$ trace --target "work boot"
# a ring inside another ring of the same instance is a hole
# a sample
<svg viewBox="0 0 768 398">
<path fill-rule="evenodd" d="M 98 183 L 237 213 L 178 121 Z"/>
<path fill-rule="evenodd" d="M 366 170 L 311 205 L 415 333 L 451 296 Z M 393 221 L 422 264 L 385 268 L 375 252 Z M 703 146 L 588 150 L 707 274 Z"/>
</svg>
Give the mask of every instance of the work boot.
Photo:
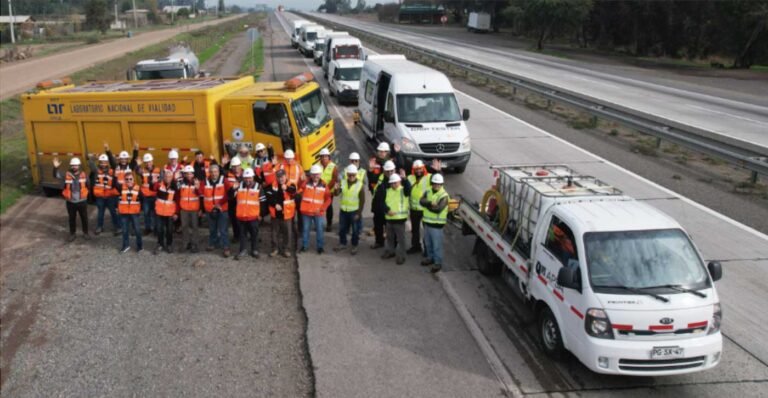
<svg viewBox="0 0 768 398">
<path fill-rule="evenodd" d="M 114 230 L 116 231 L 113 231 L 113 236 L 118 236 L 122 234 L 122 231 L 118 230 Z"/>
<path fill-rule="evenodd" d="M 406 251 L 407 254 L 412 254 L 421 253 L 422 251 L 422 250 L 420 246 L 413 246 Z"/>
<path fill-rule="evenodd" d="M 67 242 L 70 243 L 74 241 L 75 241 L 76 237 L 77 236 L 73 233 L 72 235 L 71 233 L 67 239 Z"/>
<path fill-rule="evenodd" d="M 347 246 L 345 245 L 339 245 L 333 248 L 334 252 L 337 252 L 342 251 L 347 249 Z"/>
<path fill-rule="evenodd" d="M 435 273 L 439 272 L 442 268 L 441 264 L 432 264 L 430 271 L 431 273 Z"/>
<path fill-rule="evenodd" d="M 433 264 L 433 261 L 427 257 L 420 262 L 421 266 L 428 266 Z"/>
<path fill-rule="evenodd" d="M 375 243 L 369 247 L 372 249 L 378 249 L 384 247 L 384 245 L 380 243 Z"/>
<path fill-rule="evenodd" d="M 319 248 L 318 250 L 317 248 L 317 253 L 318 255 L 322 255 L 324 253 L 324 249 L 323 248 Z"/>
<path fill-rule="evenodd" d="M 124 247 L 123 247 L 120 252 L 123 253 L 125 253 L 129 251 L 130 249 L 130 247 L 128 246 Z"/>
<path fill-rule="evenodd" d="M 332 232 L 332 225 L 330 224 L 328 224 L 325 229 L 326 232 Z"/>
<path fill-rule="evenodd" d="M 86 232 L 83 234 L 83 238 L 86 240 L 91 240 L 91 236 Z"/>
<path fill-rule="evenodd" d="M 356 246 L 352 246 L 351 251 L 350 249 L 350 254 L 352 255 L 356 255 L 358 251 L 358 247 Z"/>
<path fill-rule="evenodd" d="M 397 258 L 396 263 L 397 265 L 401 265 L 405 263 L 405 258 L 404 258 L 400 257 L 402 258 Z"/>
<path fill-rule="evenodd" d="M 96 228 L 96 230 L 94 232 L 95 235 L 100 235 L 103 230 L 103 229 L 99 227 L 100 228 Z"/>
<path fill-rule="evenodd" d="M 251 256 L 257 259 L 260 258 L 260 253 L 256 250 L 254 250 L 251 252 Z"/>
<path fill-rule="evenodd" d="M 143 252 L 143 248 L 142 247 L 138 247 L 140 248 L 137 248 L 137 254 Z"/>
<path fill-rule="evenodd" d="M 301 253 L 303 253 L 307 251 L 307 249 L 305 247 L 301 247 L 299 251 Z"/>
<path fill-rule="evenodd" d="M 395 257 L 395 255 L 394 253 L 390 253 L 384 252 L 386 253 L 382 254 L 380 258 L 385 260 L 388 259 Z"/>
<path fill-rule="evenodd" d="M 286 251 L 283 251 L 281 255 L 286 258 L 290 258 L 292 256 L 290 252 Z"/>
<path fill-rule="evenodd" d="M 205 252 L 212 252 L 215 248 L 214 246 L 208 245 L 205 250 L 207 251 Z"/>
<path fill-rule="evenodd" d="M 272 251 L 269 255 L 269 257 L 276 257 L 279 253 L 279 251 L 275 249 L 275 250 Z"/>
<path fill-rule="evenodd" d="M 144 229 L 143 235 L 146 236 L 150 235 L 153 232 L 149 229 Z"/>
<path fill-rule="evenodd" d="M 198 253 L 198 249 L 197 245 L 192 244 L 191 249 L 190 248 L 191 253 Z"/>
<path fill-rule="evenodd" d="M 234 260 L 238 261 L 243 257 L 246 255 L 246 251 L 244 250 L 235 255 Z"/>
<path fill-rule="evenodd" d="M 173 246 L 174 245 L 170 244 L 165 248 L 168 254 L 169 253 L 173 253 L 174 249 L 173 250 Z"/>
<path fill-rule="evenodd" d="M 158 255 L 162 249 L 162 246 L 158 246 L 160 245 L 156 246 L 154 250 L 153 251 L 153 255 Z"/>
<path fill-rule="evenodd" d="M 223 251 L 223 256 L 224 258 L 228 258 L 230 255 L 230 250 L 229 248 L 225 248 Z"/>
</svg>

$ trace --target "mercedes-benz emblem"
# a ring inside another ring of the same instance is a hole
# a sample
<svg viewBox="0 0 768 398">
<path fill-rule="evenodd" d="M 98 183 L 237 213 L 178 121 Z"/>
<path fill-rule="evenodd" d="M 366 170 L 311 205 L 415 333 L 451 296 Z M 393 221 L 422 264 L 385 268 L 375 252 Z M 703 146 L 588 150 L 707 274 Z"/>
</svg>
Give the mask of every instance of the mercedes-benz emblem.
<svg viewBox="0 0 768 398">
<path fill-rule="evenodd" d="M 436 152 L 441 153 L 445 151 L 445 145 L 442 143 L 438 143 L 436 146 Z"/>
</svg>

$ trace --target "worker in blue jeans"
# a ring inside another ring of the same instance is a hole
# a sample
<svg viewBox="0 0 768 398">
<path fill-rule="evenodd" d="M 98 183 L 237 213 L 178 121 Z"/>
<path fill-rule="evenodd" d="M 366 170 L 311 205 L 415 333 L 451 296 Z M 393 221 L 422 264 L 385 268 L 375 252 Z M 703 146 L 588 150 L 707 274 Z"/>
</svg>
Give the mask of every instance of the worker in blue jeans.
<svg viewBox="0 0 768 398">
<path fill-rule="evenodd" d="M 350 253 L 353 255 L 357 253 L 359 240 L 359 235 L 362 228 L 362 212 L 365 202 L 365 196 L 364 181 L 360 179 L 357 166 L 353 164 L 349 164 L 345 170 L 346 178 L 343 179 L 340 185 L 340 189 L 335 189 L 335 195 L 340 195 L 339 234 L 340 245 L 335 247 L 333 251 L 339 251 L 347 249 L 347 235 L 350 229 L 352 233 L 351 238 L 351 249 Z"/>
<path fill-rule="evenodd" d="M 323 170 L 319 164 L 314 164 L 310 170 L 310 179 L 306 184 L 303 191 L 300 210 L 302 217 L 302 228 L 303 236 L 301 252 L 308 250 L 310 234 L 310 229 L 313 223 L 316 233 L 317 253 L 321 255 L 324 251 L 324 235 L 325 213 L 332 200 L 330 188 L 326 186 L 320 178 Z"/>
<path fill-rule="evenodd" d="M 426 257 L 421 263 L 422 266 L 431 266 L 430 272 L 434 273 L 438 272 L 442 269 L 443 261 L 443 241 L 444 227 L 447 221 L 448 207 L 450 199 L 449 195 L 444 188 L 444 179 L 441 174 L 437 173 L 431 175 L 431 188 L 425 192 L 419 202 L 423 208 L 423 217 L 422 221 L 425 228 Z"/>
</svg>

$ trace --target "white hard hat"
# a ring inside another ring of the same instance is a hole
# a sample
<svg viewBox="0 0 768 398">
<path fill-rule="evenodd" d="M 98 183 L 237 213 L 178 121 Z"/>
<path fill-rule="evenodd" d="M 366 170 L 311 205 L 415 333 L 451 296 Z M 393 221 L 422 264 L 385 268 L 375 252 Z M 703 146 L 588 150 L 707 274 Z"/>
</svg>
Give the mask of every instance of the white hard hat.
<svg viewBox="0 0 768 398">
<path fill-rule="evenodd" d="M 152 162 L 153 160 L 153 158 L 152 154 L 148 153 L 147 153 L 143 155 L 143 162 Z"/>
<path fill-rule="evenodd" d="M 399 174 L 392 174 L 389 178 L 389 183 L 401 182 L 401 178 Z"/>
<path fill-rule="evenodd" d="M 105 154 L 101 154 L 98 158 L 98 161 L 103 162 L 107 162 L 109 161 L 109 157 Z"/>
<path fill-rule="evenodd" d="M 239 157 L 235 157 L 231 159 L 230 164 L 231 167 L 240 166 L 242 163 Z"/>
<path fill-rule="evenodd" d="M 349 156 L 349 160 L 360 160 L 360 157 L 359 153 L 355 152 L 352 152 Z"/>
<path fill-rule="evenodd" d="M 391 160 L 387 160 L 389 161 L 386 161 L 383 167 L 384 171 L 394 171 L 396 167 L 395 166 L 394 162 L 391 161 Z"/>
<path fill-rule="evenodd" d="M 431 183 L 436 184 L 442 184 L 444 183 L 444 179 L 442 175 L 437 173 L 436 173 L 432 175 L 431 179 Z"/>
<path fill-rule="evenodd" d="M 377 150 L 378 151 L 390 151 L 390 147 L 388 143 L 384 142 L 382 142 L 378 145 Z"/>
<path fill-rule="evenodd" d="M 265 145 L 261 143 L 257 143 L 255 147 L 256 152 L 257 151 L 264 150 L 266 149 Z"/>
<path fill-rule="evenodd" d="M 417 160 L 414 161 L 412 166 L 414 167 L 412 168 L 419 168 L 424 167 L 424 164 L 422 160 L 417 159 Z"/>
<path fill-rule="evenodd" d="M 71 157 L 70 163 L 69 161 L 70 166 L 76 166 L 74 165 L 80 166 L 81 164 L 80 158 L 74 157 L 72 159 Z"/>
<path fill-rule="evenodd" d="M 119 158 L 122 159 L 128 159 L 130 157 L 128 153 L 129 152 L 123 151 L 122 150 L 119 154 Z"/>
<path fill-rule="evenodd" d="M 351 164 L 346 167 L 346 173 L 349 174 L 355 174 L 355 176 L 358 172 L 358 170 L 357 166 Z"/>
<path fill-rule="evenodd" d="M 284 158 L 289 159 L 294 159 L 295 157 L 295 155 L 293 151 L 289 149 L 284 152 Z"/>
<path fill-rule="evenodd" d="M 320 164 L 314 164 L 316 165 L 312 165 L 310 169 L 310 174 L 321 174 L 323 171 L 322 166 L 318 165 Z"/>
<path fill-rule="evenodd" d="M 251 178 L 255 176 L 254 170 L 250 168 L 246 168 L 243 173 L 243 177 L 246 178 L 251 177 Z"/>
<path fill-rule="evenodd" d="M 194 173 L 194 167 L 190 165 L 186 165 L 183 169 L 183 173 Z"/>
<path fill-rule="evenodd" d="M 322 148 L 320 152 L 319 151 L 319 156 L 330 156 L 330 151 L 326 148 Z"/>
<path fill-rule="evenodd" d="M 175 150 L 171 150 L 168 155 L 168 159 L 178 159 L 179 157 L 179 155 L 177 151 Z"/>
</svg>

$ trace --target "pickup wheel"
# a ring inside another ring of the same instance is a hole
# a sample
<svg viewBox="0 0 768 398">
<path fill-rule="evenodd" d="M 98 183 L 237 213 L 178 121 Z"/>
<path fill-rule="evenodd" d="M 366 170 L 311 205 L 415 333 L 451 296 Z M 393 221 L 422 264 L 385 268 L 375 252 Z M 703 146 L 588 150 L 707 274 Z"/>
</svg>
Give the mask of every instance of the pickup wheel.
<svg viewBox="0 0 768 398">
<path fill-rule="evenodd" d="M 499 274 L 501 270 L 502 264 L 500 260 L 492 250 L 479 238 L 477 238 L 476 249 L 476 253 L 479 272 L 484 275 L 491 276 Z"/>
<path fill-rule="evenodd" d="M 558 359 L 563 358 L 565 351 L 562 339 L 561 331 L 554 315 L 548 307 L 544 306 L 539 315 L 538 332 L 539 341 L 544 352 L 550 357 Z"/>
</svg>

